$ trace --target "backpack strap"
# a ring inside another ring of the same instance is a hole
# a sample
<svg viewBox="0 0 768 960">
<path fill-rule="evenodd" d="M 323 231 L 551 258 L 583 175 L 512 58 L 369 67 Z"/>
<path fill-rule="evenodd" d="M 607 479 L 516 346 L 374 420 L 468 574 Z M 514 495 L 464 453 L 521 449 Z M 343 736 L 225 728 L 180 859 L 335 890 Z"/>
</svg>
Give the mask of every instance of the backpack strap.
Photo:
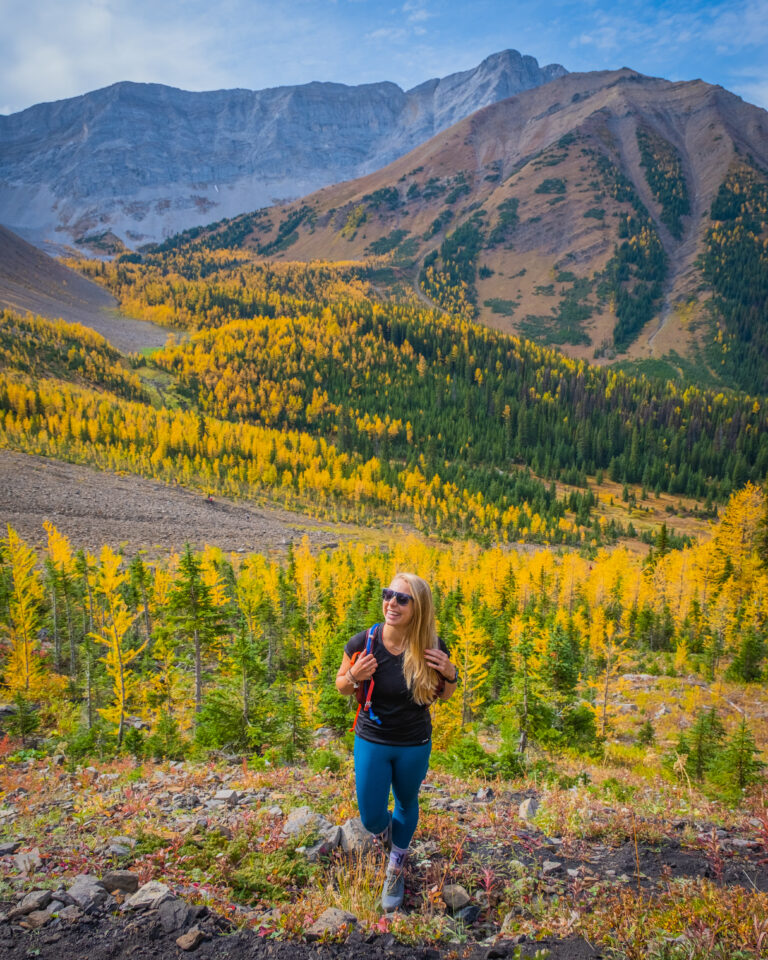
<svg viewBox="0 0 768 960">
<path fill-rule="evenodd" d="M 373 677 L 363 683 L 363 695 L 358 702 L 358 706 L 350 733 L 355 730 L 357 722 L 361 709 L 368 714 L 371 720 L 380 725 L 381 721 L 371 708 L 373 690 L 375 685 Z M 365 655 L 372 653 L 375 638 L 375 634 L 379 624 L 377 623 L 369 628 L 366 640 L 365 651 Z M 353 654 L 352 663 L 356 660 L 360 653 Z"/>
</svg>

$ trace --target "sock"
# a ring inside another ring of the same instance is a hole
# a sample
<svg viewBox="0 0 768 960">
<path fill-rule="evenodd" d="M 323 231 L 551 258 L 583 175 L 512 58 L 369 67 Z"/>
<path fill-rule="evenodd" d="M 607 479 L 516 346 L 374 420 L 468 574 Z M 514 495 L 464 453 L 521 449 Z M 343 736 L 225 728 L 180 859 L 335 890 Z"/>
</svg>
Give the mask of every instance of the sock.
<svg viewBox="0 0 768 960">
<path fill-rule="evenodd" d="M 393 844 L 390 854 L 388 869 L 399 873 L 403 868 L 408 855 L 409 849 L 407 848 L 403 849 L 398 847 Z"/>
</svg>

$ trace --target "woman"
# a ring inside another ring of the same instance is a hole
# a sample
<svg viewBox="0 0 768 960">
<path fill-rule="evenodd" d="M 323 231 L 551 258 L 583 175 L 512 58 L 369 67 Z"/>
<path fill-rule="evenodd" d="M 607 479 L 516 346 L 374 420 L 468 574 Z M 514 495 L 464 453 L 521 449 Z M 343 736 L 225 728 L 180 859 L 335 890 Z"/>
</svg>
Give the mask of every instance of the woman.
<svg viewBox="0 0 768 960">
<path fill-rule="evenodd" d="M 384 623 L 360 633 L 348 641 L 335 683 L 341 694 L 352 695 L 364 690 L 363 704 L 356 717 L 354 756 L 357 798 L 361 819 L 366 829 L 378 835 L 390 854 L 381 903 L 385 911 L 395 910 L 402 904 L 404 893 L 403 869 L 419 816 L 418 791 L 427 772 L 431 747 L 431 719 L 428 707 L 438 698 L 447 700 L 456 689 L 458 673 L 443 642 L 437 637 L 432 596 L 427 582 L 412 573 L 399 573 L 382 592 Z M 388 810 L 390 787 L 395 801 L 393 813 Z"/>
</svg>

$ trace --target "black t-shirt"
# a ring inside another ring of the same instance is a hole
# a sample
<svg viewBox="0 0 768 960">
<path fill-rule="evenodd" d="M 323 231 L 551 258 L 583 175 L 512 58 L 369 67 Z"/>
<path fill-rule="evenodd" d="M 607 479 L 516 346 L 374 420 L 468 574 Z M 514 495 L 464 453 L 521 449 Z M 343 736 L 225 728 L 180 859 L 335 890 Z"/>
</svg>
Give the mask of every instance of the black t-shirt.
<svg viewBox="0 0 768 960">
<path fill-rule="evenodd" d="M 372 742 L 390 745 L 415 745 L 427 743 L 431 736 L 432 728 L 429 706 L 415 703 L 408 689 L 403 673 L 404 654 L 394 655 L 388 651 L 381 639 L 381 626 L 376 631 L 371 650 L 377 661 L 377 668 L 373 676 L 374 684 L 371 708 L 376 716 L 381 720 L 381 724 L 375 723 L 362 708 L 359 713 L 355 731 L 362 738 Z M 357 652 L 364 653 L 368 630 L 354 636 L 345 646 L 345 651 L 350 658 Z M 440 638 L 438 638 L 439 648 L 448 654 L 448 649 Z"/>
</svg>

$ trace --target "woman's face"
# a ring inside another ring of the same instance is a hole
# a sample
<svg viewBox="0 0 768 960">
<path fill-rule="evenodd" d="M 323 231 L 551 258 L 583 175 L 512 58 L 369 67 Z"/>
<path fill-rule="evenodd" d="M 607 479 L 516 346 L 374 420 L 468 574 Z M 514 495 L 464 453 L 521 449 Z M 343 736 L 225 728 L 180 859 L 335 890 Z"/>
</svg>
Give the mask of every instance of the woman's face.
<svg viewBox="0 0 768 960">
<path fill-rule="evenodd" d="M 385 622 L 389 625 L 402 629 L 408 626 L 414 616 L 414 599 L 410 600 L 402 607 L 394 596 L 392 600 L 383 600 L 383 611 Z M 390 584 L 390 589 L 412 597 L 411 587 L 406 580 L 396 577 Z"/>
</svg>

